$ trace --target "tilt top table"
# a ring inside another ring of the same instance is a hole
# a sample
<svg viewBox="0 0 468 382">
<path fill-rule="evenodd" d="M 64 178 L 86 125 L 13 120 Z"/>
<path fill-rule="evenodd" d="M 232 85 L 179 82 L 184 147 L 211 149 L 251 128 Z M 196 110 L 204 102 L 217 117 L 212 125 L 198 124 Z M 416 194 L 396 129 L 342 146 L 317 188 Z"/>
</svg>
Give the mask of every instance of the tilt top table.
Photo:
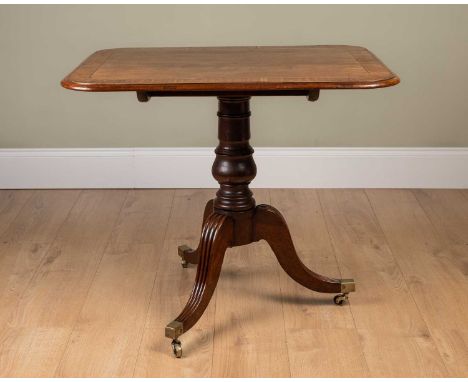
<svg viewBox="0 0 468 382">
<path fill-rule="evenodd" d="M 254 151 L 250 145 L 250 116 L 249 101 L 251 96 L 307 96 L 310 101 L 317 101 L 321 89 L 367 89 L 392 86 L 399 83 L 399 78 L 369 51 L 361 47 L 337 45 L 320 46 L 234 47 L 168 48 L 128 48 L 101 50 L 91 55 L 61 82 L 68 89 L 94 92 L 135 91 L 139 101 L 146 102 L 152 97 L 165 96 L 215 96 L 219 99 L 218 122 L 219 145 L 215 149 L 216 156 L 211 172 L 220 185 L 215 198 L 206 203 L 200 240 L 196 250 L 183 245 L 178 248 L 183 268 L 189 264 L 198 264 L 194 287 L 185 307 L 176 319 L 165 327 L 165 335 L 172 339 L 172 348 L 177 358 L 182 356 L 182 348 L 178 337 L 195 325 L 207 307 L 215 289 L 220 273 L 225 252 L 230 247 L 245 245 L 262 239 L 267 241 L 285 272 L 297 282 L 307 288 L 318 292 L 337 293 L 333 301 L 340 306 L 355 289 L 354 280 L 329 278 L 310 271 L 298 257 L 287 224 L 279 211 L 269 205 L 256 205 L 249 184 L 256 176 L 256 166 L 252 155 Z"/>
</svg>

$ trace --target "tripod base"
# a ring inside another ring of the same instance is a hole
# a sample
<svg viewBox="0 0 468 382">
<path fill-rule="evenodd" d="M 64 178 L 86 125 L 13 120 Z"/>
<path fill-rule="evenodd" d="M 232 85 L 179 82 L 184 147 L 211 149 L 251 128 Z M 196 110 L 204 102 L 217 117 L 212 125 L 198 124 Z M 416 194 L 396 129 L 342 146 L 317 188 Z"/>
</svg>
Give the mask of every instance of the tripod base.
<svg viewBox="0 0 468 382">
<path fill-rule="evenodd" d="M 338 279 L 330 278 L 317 274 L 306 267 L 297 255 L 288 227 L 283 217 L 277 209 L 267 205 L 259 205 L 251 210 L 231 213 L 225 213 L 213 209 L 213 202 L 209 201 L 205 209 L 203 225 L 199 246 L 194 250 L 186 246 L 180 246 L 179 251 L 184 267 L 190 264 L 197 264 L 197 271 L 195 283 L 186 306 L 178 317 L 165 327 L 165 336 L 177 341 L 174 353 L 178 358 L 182 353 L 182 348 L 178 337 L 189 330 L 200 318 L 208 305 L 215 289 L 220 273 L 225 252 L 227 248 L 247 244 L 261 240 L 267 241 L 284 271 L 298 283 L 311 290 L 327 293 L 338 293 L 334 299 L 335 304 L 342 305 L 348 300 L 348 293 L 355 291 L 355 284 L 353 279 Z"/>
</svg>

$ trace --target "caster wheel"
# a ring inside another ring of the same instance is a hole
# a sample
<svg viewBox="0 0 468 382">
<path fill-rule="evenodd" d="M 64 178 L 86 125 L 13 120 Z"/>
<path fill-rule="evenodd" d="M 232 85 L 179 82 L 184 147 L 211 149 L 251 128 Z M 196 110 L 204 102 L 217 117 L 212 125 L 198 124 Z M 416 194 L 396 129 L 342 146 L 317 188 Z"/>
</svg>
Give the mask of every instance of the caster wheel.
<svg viewBox="0 0 468 382">
<path fill-rule="evenodd" d="M 181 262 L 181 266 L 184 268 L 188 268 L 188 262 L 186 260 L 182 259 Z"/>
<path fill-rule="evenodd" d="M 333 300 L 335 304 L 340 306 L 344 304 L 344 303 L 348 301 L 348 297 L 347 294 L 339 294 L 335 296 Z"/>
<path fill-rule="evenodd" d="M 182 348 L 181 343 L 178 339 L 174 339 L 171 344 L 172 349 L 174 354 L 176 358 L 181 358 L 182 354 Z"/>
</svg>

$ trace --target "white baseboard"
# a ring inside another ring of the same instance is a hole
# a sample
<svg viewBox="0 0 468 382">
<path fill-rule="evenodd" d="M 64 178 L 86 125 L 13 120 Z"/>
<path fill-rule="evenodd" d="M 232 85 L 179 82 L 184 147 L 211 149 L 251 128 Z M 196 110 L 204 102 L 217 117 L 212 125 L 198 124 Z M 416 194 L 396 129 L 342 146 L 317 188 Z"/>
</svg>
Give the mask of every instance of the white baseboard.
<svg viewBox="0 0 468 382">
<path fill-rule="evenodd" d="M 254 155 L 258 170 L 258 174 L 251 187 L 264 188 L 468 188 L 468 147 L 462 148 L 257 148 Z M 0 188 L 6 189 L 27 188 L 208 188 L 217 186 L 211 175 L 211 167 L 214 157 L 213 148 L 125 148 L 107 149 L 97 148 L 93 149 L 0 149 Z"/>
</svg>

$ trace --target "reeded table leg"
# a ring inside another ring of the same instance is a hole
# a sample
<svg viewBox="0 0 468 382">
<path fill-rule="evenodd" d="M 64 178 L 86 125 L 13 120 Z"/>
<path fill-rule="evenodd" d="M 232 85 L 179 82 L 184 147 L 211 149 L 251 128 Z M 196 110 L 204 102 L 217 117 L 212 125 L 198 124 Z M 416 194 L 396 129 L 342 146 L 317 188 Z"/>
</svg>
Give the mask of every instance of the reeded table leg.
<svg viewBox="0 0 468 382">
<path fill-rule="evenodd" d="M 256 206 L 249 185 L 256 175 L 256 167 L 252 156 L 253 150 L 249 143 L 250 135 L 250 124 L 249 97 L 235 96 L 231 97 L 219 97 L 218 126 L 219 144 L 215 150 L 216 156 L 212 170 L 213 175 L 220 185 L 214 200 L 210 200 L 206 205 L 200 242 L 197 249 L 193 250 L 186 246 L 178 247 L 184 268 L 189 263 L 198 264 L 195 283 L 186 306 L 178 317 L 166 326 L 166 336 L 173 339 L 172 343 L 173 351 L 178 358 L 183 354 L 179 336 L 191 328 L 199 319 L 208 305 L 217 284 L 225 252 L 228 247 L 244 245 L 261 240 L 266 240 L 269 244 L 285 272 L 298 283 L 314 291 L 329 293 L 339 293 L 334 300 L 336 304 L 341 305 L 347 300 L 347 295 L 355 289 L 353 280 L 332 279 L 315 273 L 307 268 L 298 257 L 285 220 L 275 208 L 264 205 Z"/>
<path fill-rule="evenodd" d="M 165 336 L 173 339 L 172 344 L 175 355 L 179 358 L 182 354 L 181 342 L 177 338 L 188 330 L 199 320 L 209 303 L 215 289 L 219 276 L 225 252 L 231 242 L 233 234 L 233 222 L 228 216 L 216 213 L 212 213 L 207 217 L 203 227 L 200 242 L 197 251 L 199 258 L 195 283 L 188 301 L 185 307 L 176 319 L 168 324 L 165 329 Z"/>
</svg>

